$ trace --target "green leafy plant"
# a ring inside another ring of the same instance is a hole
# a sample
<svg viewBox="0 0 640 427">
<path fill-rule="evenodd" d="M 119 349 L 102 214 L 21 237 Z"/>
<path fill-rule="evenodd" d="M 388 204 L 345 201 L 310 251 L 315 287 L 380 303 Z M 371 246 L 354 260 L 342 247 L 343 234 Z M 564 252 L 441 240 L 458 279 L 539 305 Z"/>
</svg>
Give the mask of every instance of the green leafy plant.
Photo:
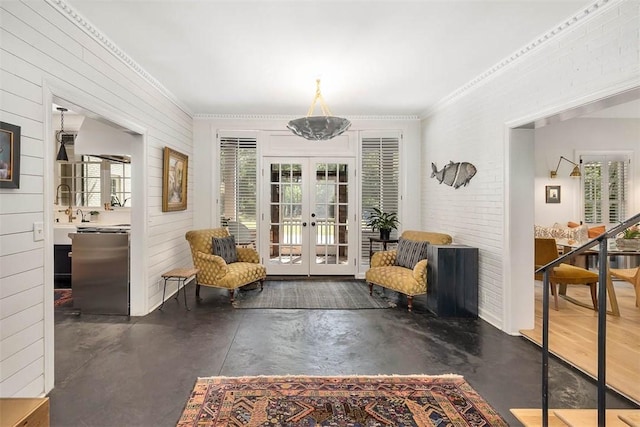
<svg viewBox="0 0 640 427">
<path fill-rule="evenodd" d="M 98 211 L 93 210 L 88 213 L 91 215 L 99 215 L 100 212 Z"/>
<path fill-rule="evenodd" d="M 629 239 L 640 238 L 640 224 L 636 224 L 626 229 L 622 232 L 622 237 L 625 239 Z"/>
<path fill-rule="evenodd" d="M 367 222 L 367 226 L 371 227 L 375 231 L 376 229 L 381 231 L 385 230 L 389 231 L 397 228 L 399 224 L 397 213 L 393 212 L 384 212 L 377 208 L 373 208 L 373 212 L 371 213 Z"/>
</svg>

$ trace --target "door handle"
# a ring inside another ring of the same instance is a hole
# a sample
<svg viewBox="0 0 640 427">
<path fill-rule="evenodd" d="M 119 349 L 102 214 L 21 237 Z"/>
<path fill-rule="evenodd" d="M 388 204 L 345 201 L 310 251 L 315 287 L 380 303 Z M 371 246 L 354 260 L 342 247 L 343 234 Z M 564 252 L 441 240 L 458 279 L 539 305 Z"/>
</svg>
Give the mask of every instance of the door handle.
<svg viewBox="0 0 640 427">
<path fill-rule="evenodd" d="M 305 223 L 304 221 L 302 224 L 303 227 L 306 227 L 307 225 L 306 221 Z"/>
<path fill-rule="evenodd" d="M 315 222 L 311 222 L 311 226 L 315 226 L 317 224 Z"/>
</svg>

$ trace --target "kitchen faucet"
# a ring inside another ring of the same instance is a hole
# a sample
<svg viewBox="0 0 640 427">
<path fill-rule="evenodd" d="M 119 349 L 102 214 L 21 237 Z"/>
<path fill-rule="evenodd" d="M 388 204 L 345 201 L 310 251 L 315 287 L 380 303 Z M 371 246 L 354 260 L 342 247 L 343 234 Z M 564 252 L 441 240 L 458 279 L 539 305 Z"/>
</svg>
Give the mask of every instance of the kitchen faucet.
<svg viewBox="0 0 640 427">
<path fill-rule="evenodd" d="M 81 222 L 83 223 L 87 222 L 91 222 L 90 221 L 85 219 L 85 214 L 79 207 L 76 211 L 76 215 L 77 214 L 79 213 L 81 216 Z"/>
<path fill-rule="evenodd" d="M 71 193 L 71 189 L 69 185 L 65 184 L 59 184 L 56 190 L 56 200 L 55 204 L 58 204 L 60 200 L 59 193 L 59 191 L 63 186 L 67 188 L 68 192 L 69 206 L 64 211 L 68 216 L 68 222 L 71 223 L 76 217 L 73 216 L 72 204 Z"/>
</svg>

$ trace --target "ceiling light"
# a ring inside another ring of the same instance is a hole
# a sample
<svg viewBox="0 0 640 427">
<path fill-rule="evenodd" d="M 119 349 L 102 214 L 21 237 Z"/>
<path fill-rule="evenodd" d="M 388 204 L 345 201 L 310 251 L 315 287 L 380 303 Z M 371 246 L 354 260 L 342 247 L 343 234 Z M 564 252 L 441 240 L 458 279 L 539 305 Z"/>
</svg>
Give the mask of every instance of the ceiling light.
<svg viewBox="0 0 640 427">
<path fill-rule="evenodd" d="M 581 177 L 581 173 L 578 164 L 575 163 L 569 160 L 563 156 L 561 156 L 558 162 L 558 164 L 555 170 L 554 171 L 550 171 L 550 178 L 556 178 L 557 174 L 560 164 L 563 159 L 568 162 L 574 165 L 574 167 L 572 171 L 569 176 L 574 178 L 578 178 Z"/>
<path fill-rule="evenodd" d="M 63 107 L 59 107 L 56 109 L 60 111 L 61 119 L 61 124 L 60 131 L 57 132 L 56 136 L 56 140 L 60 143 L 60 147 L 57 155 L 56 160 L 61 161 L 68 161 L 68 157 L 65 146 L 65 143 L 63 139 L 64 127 L 64 112 L 69 110 Z"/>
<path fill-rule="evenodd" d="M 307 116 L 289 121 L 287 128 L 297 135 L 309 140 L 327 140 L 335 137 L 341 134 L 349 128 L 351 123 L 348 119 L 332 116 L 321 94 L 320 87 L 320 80 L 316 79 L 316 91 L 315 96 L 308 111 Z M 323 116 L 312 116 L 316 103 L 319 99 Z"/>
</svg>

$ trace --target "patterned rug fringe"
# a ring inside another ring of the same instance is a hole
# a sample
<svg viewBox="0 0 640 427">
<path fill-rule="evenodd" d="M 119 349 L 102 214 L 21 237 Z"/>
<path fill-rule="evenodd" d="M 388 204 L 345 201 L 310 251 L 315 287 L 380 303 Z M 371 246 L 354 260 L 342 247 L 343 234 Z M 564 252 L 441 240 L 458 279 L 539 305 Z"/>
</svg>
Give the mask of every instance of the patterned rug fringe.
<svg viewBox="0 0 640 427">
<path fill-rule="evenodd" d="M 353 378 L 373 378 L 377 379 L 392 378 L 409 378 L 432 379 L 438 378 L 459 379 L 464 379 L 462 375 L 450 373 L 451 374 L 426 375 L 428 374 L 385 374 L 363 375 L 305 375 L 295 374 L 273 375 L 262 375 L 240 376 L 219 376 L 197 377 L 197 381 L 215 379 L 239 379 L 262 378 L 266 379 L 283 378 L 311 378 L 315 379 L 330 378 L 338 378 L 342 379 Z"/>
</svg>

